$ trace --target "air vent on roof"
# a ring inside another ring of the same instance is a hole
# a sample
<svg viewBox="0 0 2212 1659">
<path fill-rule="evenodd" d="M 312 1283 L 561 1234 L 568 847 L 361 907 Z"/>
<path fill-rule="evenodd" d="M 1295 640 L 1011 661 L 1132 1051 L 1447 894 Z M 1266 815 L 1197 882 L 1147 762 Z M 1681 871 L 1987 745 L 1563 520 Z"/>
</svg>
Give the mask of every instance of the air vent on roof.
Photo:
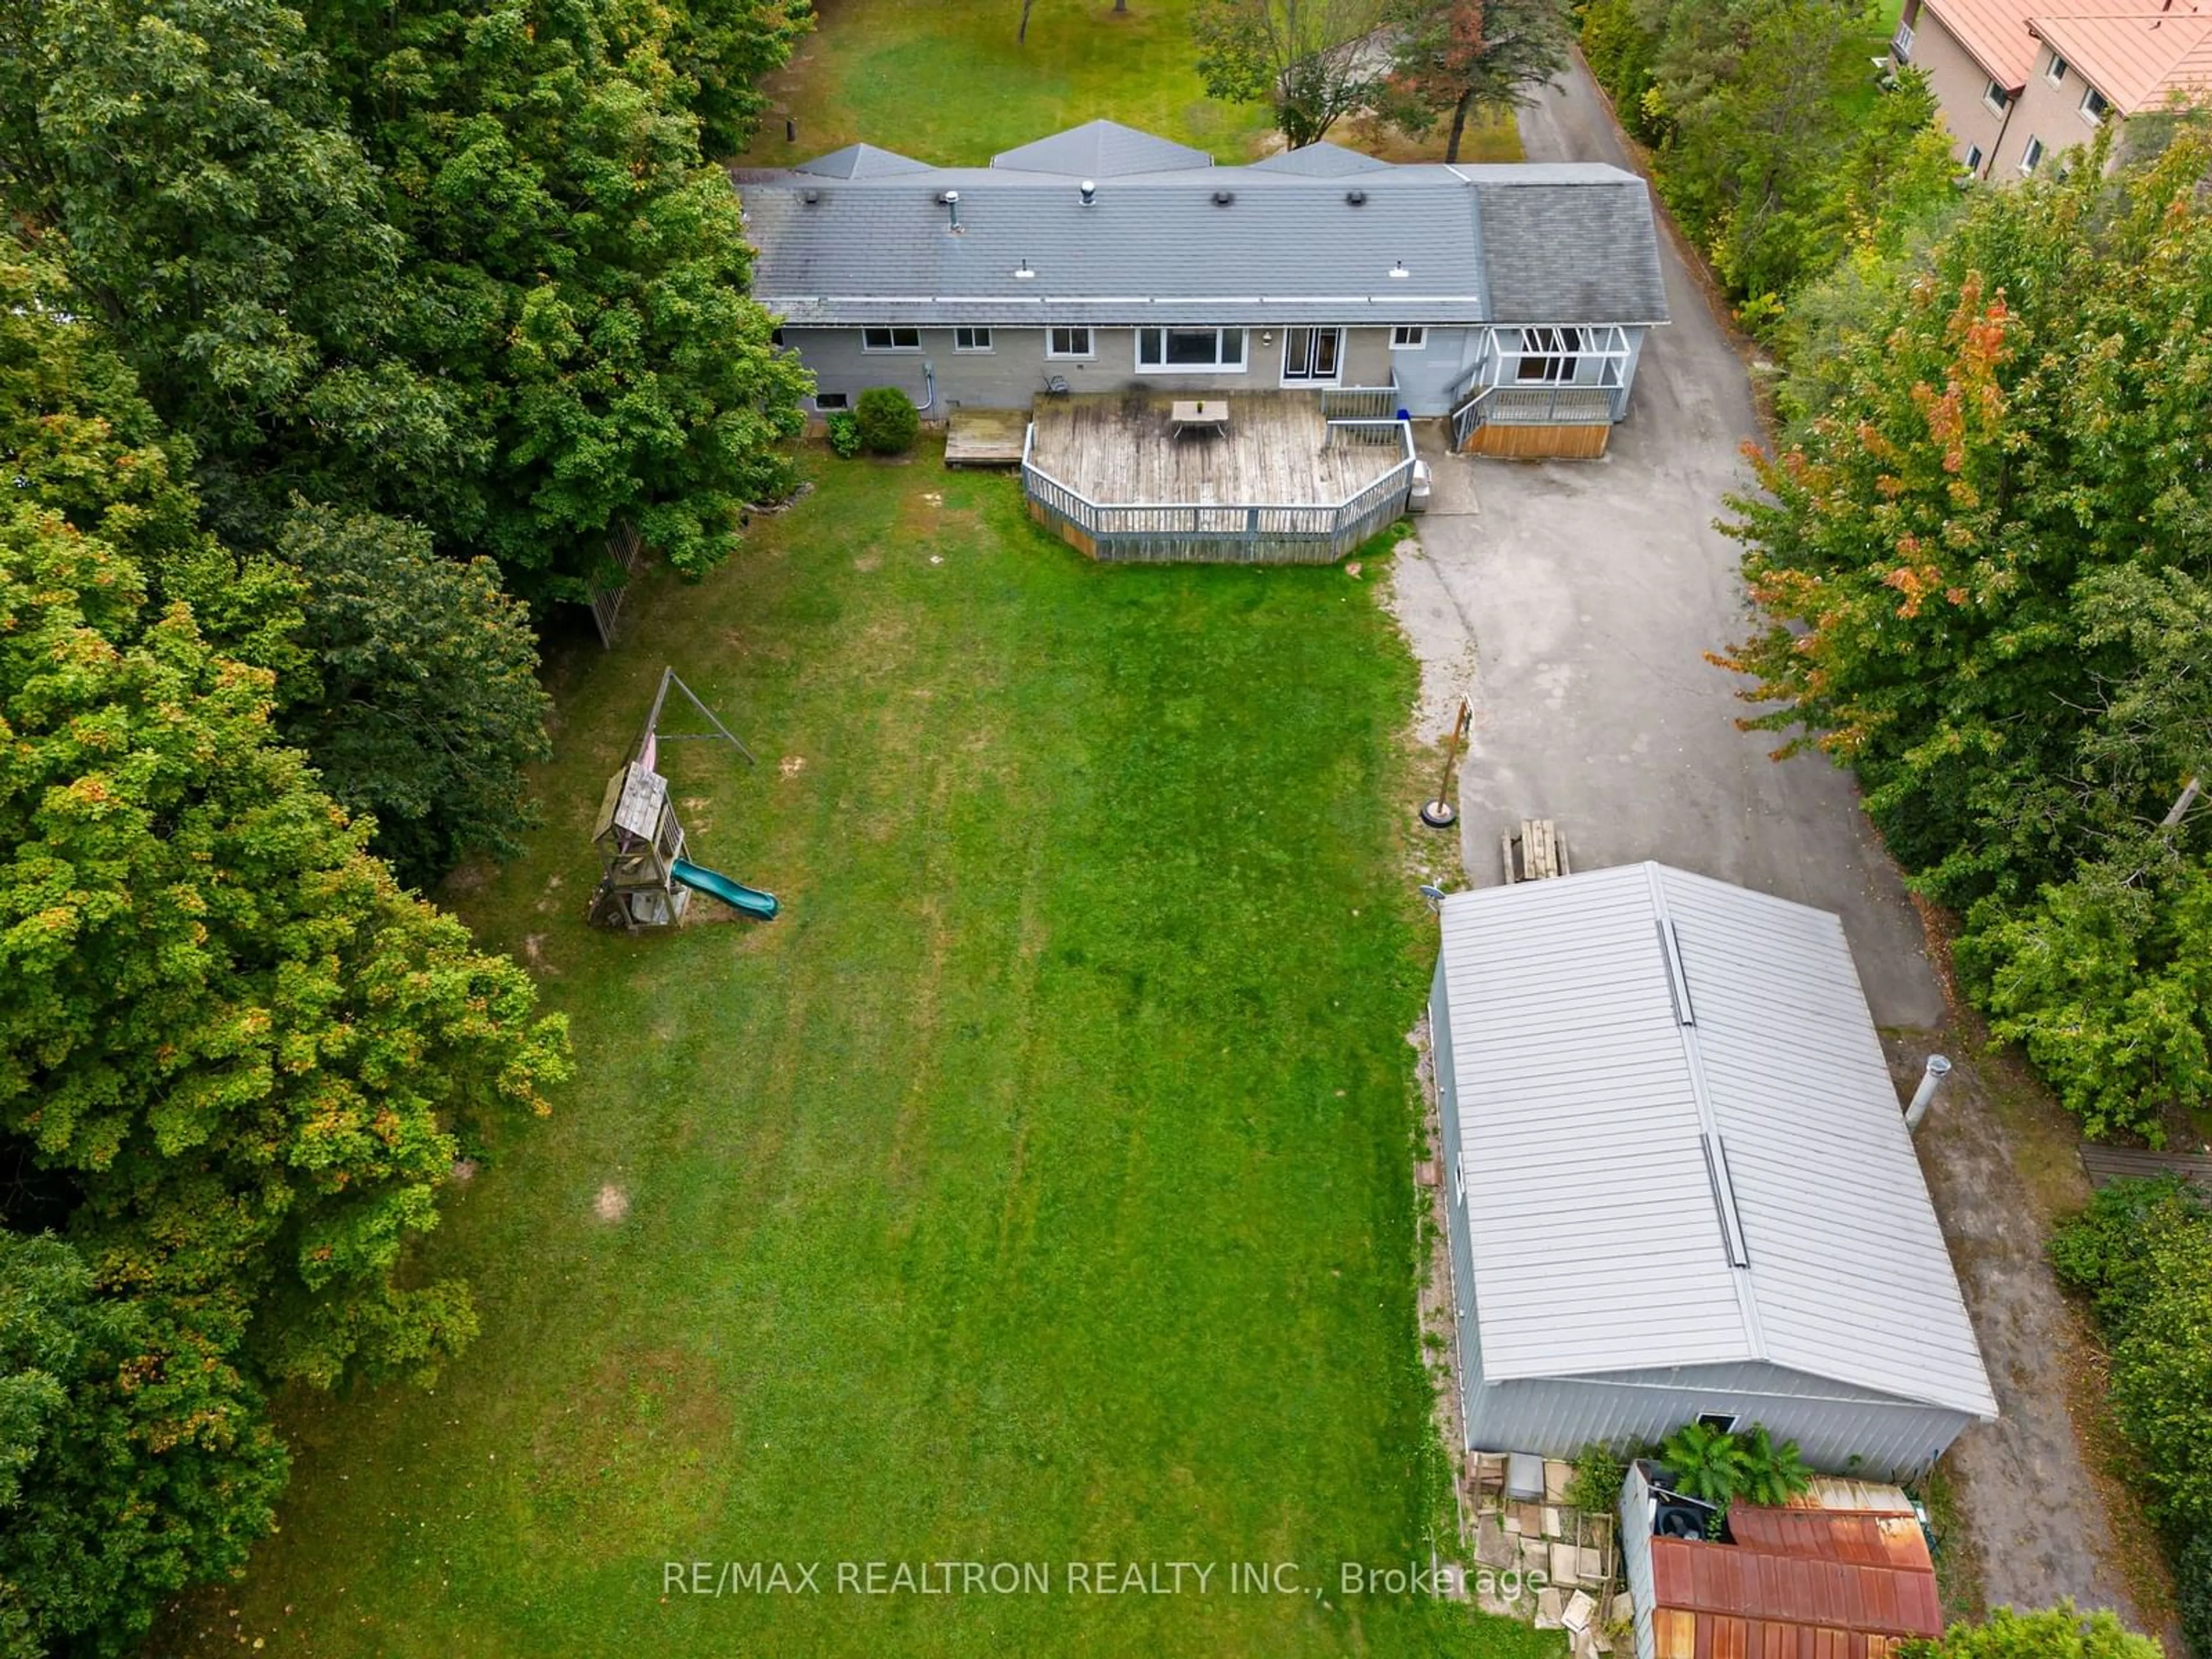
<svg viewBox="0 0 2212 1659">
<path fill-rule="evenodd" d="M 802 199 L 808 206 L 816 204 L 821 200 L 821 193 L 817 189 L 808 188 L 802 192 Z"/>
<path fill-rule="evenodd" d="M 1669 989 L 1677 1023 L 1684 1026 L 1693 1026 L 1696 1022 L 1677 933 L 1672 918 L 1659 918 L 1655 923 L 1668 974 Z"/>
<path fill-rule="evenodd" d="M 1719 1135 L 1701 1133 L 1699 1138 L 1717 1218 L 1731 1267 L 1748 1267 L 1747 1250 L 1723 1144 Z"/>
<path fill-rule="evenodd" d="M 1079 192 L 1081 203 L 1087 207 L 1095 204 L 1097 187 L 1095 181 L 1086 179 L 1079 184 Z"/>
<path fill-rule="evenodd" d="M 1214 205 L 1224 207 L 1231 204 L 1235 199 L 1234 192 L 1227 190 L 1218 190 L 1212 193 L 1212 199 Z"/>
<path fill-rule="evenodd" d="M 1347 191 L 1345 198 L 1347 204 L 1355 207 L 1362 205 L 1367 201 L 1367 193 L 1362 189 L 1353 189 Z"/>
</svg>

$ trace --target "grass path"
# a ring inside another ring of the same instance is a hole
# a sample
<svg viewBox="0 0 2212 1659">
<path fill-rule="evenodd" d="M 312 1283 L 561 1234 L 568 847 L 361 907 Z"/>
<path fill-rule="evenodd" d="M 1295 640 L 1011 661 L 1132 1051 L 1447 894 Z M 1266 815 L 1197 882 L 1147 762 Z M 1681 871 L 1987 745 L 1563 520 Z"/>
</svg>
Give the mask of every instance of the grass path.
<svg viewBox="0 0 2212 1659">
<path fill-rule="evenodd" d="M 1224 1594 L 1098 1597 L 1063 1592 L 1067 1560 L 1292 1561 L 1310 1589 L 1346 1559 L 1422 1558 L 1443 1492 L 1414 1340 L 1409 1050 L 1431 941 L 1403 871 L 1402 728 L 1414 672 L 1369 582 L 1323 570 L 1106 569 L 1034 532 L 1008 477 L 945 473 L 926 454 L 908 466 L 842 464 L 703 586 L 652 586 L 619 652 L 574 659 L 532 852 L 458 901 L 488 944 L 518 951 L 574 1021 L 580 1074 L 550 1121 L 495 1146 L 426 1253 L 425 1271 L 465 1270 L 480 1287 L 484 1335 L 437 1388 L 288 1405 L 301 1459 L 282 1528 L 246 1581 L 173 1633 L 203 1651 L 374 1655 L 1314 1654 L 1549 1650 L 1520 1629 L 1396 1599 Z M 662 746 L 699 861 L 778 892 L 784 918 L 635 940 L 586 930 L 590 817 L 666 659 L 761 753 L 757 772 L 715 746 Z M 665 1560 L 1006 1559 L 1052 1564 L 1050 1596 L 662 1595 Z M 608 1187 L 629 1206 L 610 1224 L 595 1201 Z"/>
</svg>

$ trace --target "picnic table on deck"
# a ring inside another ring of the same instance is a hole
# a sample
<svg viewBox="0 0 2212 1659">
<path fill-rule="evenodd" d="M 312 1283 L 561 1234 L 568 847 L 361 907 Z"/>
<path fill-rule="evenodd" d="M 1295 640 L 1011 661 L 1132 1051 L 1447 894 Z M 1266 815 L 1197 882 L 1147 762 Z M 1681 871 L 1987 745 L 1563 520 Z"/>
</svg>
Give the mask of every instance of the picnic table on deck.
<svg viewBox="0 0 2212 1659">
<path fill-rule="evenodd" d="M 1226 398 L 1211 398 L 1200 399 L 1174 401 L 1171 405 L 1170 422 L 1173 435 L 1179 439 L 1189 432 L 1219 433 L 1225 431 L 1229 417 L 1229 405 Z"/>
</svg>

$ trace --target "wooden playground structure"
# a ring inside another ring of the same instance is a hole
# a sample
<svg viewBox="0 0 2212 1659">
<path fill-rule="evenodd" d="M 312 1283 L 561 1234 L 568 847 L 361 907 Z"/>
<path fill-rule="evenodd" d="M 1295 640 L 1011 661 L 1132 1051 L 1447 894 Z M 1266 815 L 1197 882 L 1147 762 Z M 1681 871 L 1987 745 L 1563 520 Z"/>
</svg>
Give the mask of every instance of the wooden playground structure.
<svg viewBox="0 0 2212 1659">
<path fill-rule="evenodd" d="M 665 778 L 656 769 L 659 743 L 687 740 L 727 743 L 753 765 L 757 759 L 668 666 L 665 671 L 639 738 L 624 765 L 608 781 L 592 833 L 603 872 L 587 915 L 592 925 L 631 932 L 673 927 L 682 921 L 693 892 L 703 893 L 746 916 L 773 920 L 780 908 L 775 896 L 689 861 L 685 836 L 674 809 Z M 659 720 L 671 689 L 679 691 L 713 729 L 706 732 L 659 732 Z"/>
</svg>

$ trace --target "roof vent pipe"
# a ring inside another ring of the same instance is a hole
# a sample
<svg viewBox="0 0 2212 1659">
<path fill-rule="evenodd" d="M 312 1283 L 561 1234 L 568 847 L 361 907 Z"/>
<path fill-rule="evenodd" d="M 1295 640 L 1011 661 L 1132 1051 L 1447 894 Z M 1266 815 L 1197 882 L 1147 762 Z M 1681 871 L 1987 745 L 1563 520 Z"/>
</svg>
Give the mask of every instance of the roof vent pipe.
<svg viewBox="0 0 2212 1659">
<path fill-rule="evenodd" d="M 1212 193 L 1212 199 L 1214 205 L 1224 207 L 1231 204 L 1235 199 L 1234 192 L 1227 190 L 1218 190 Z"/>
<path fill-rule="evenodd" d="M 1952 1063 L 1944 1056 L 1934 1054 L 1927 1060 L 1923 1077 L 1905 1110 L 1905 1121 L 1908 1131 L 1916 1133 L 1923 1121 L 1942 1080 L 1952 1071 Z"/>
<path fill-rule="evenodd" d="M 1079 187 L 1080 200 L 1084 206 L 1094 205 L 1097 190 L 1096 182 L 1087 179 L 1081 181 Z"/>
<path fill-rule="evenodd" d="M 949 229 L 957 234 L 962 229 L 958 209 L 960 196 L 957 190 L 945 190 L 939 198 L 948 208 L 949 216 Z"/>
<path fill-rule="evenodd" d="M 1357 207 L 1364 204 L 1367 199 L 1366 192 L 1362 189 L 1354 188 L 1347 191 L 1345 199 L 1348 204 Z"/>
</svg>

